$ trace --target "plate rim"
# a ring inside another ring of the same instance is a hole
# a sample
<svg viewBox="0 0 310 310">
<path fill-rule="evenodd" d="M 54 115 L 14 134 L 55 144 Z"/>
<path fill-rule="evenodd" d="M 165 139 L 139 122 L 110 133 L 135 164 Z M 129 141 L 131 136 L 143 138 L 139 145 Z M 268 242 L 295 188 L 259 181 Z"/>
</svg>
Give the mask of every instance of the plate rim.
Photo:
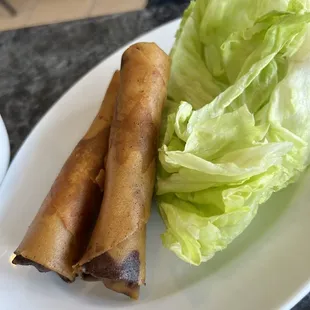
<svg viewBox="0 0 310 310">
<path fill-rule="evenodd" d="M 3 148 L 4 146 L 4 151 L 2 150 L 0 151 L 4 153 L 3 158 L 3 162 L 1 162 L 0 173 L 3 173 L 3 175 L 0 175 L 0 187 L 1 185 L 5 179 L 5 177 L 9 169 L 10 157 L 10 152 L 11 152 L 10 148 L 10 144 L 7 130 L 3 119 L 0 113 L 0 137 L 1 141 L 0 143 Z"/>
</svg>

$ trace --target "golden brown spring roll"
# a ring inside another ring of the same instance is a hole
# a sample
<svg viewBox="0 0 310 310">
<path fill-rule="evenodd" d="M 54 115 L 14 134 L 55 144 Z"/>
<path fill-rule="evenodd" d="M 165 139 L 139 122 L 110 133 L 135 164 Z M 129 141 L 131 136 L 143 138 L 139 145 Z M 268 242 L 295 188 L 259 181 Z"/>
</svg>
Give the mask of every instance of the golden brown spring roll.
<svg viewBox="0 0 310 310">
<path fill-rule="evenodd" d="M 85 135 L 75 148 L 65 163 L 43 203 L 38 213 L 31 224 L 23 240 L 15 252 L 16 256 L 12 263 L 19 265 L 33 265 L 41 272 L 53 271 L 57 273 L 66 281 L 70 282 L 75 279 L 76 272 L 72 266 L 78 262 L 85 250 L 99 212 L 102 199 L 102 188 L 100 188 L 104 174 L 103 172 L 105 159 L 108 149 L 110 129 L 119 85 L 119 71 L 117 71 L 112 78 L 99 112 Z"/>
<path fill-rule="evenodd" d="M 149 216 L 154 184 L 158 134 L 160 129 L 161 113 L 165 99 L 170 66 L 169 58 L 155 43 L 138 43 L 127 49 L 122 58 L 120 88 L 113 120 L 111 128 L 110 143 L 107 161 L 104 191 L 104 197 L 99 216 L 87 250 L 79 264 L 84 279 L 101 279 L 108 288 L 126 294 L 133 298 L 138 298 L 140 285 L 145 284 L 145 235 L 146 226 Z"/>
</svg>

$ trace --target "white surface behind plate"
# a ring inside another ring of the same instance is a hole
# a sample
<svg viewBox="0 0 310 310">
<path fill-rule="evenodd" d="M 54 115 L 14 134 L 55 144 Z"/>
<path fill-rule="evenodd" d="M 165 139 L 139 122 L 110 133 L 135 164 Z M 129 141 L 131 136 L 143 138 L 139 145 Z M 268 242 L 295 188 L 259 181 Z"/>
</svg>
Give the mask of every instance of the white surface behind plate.
<svg viewBox="0 0 310 310">
<path fill-rule="evenodd" d="M 155 208 L 148 226 L 147 251 L 147 286 L 141 289 L 141 299 L 136 303 L 105 289 L 101 283 L 85 283 L 79 280 L 68 286 L 53 274 L 40 274 L 31 267 L 15 267 L 9 263 L 11 254 L 19 243 L 63 163 L 79 139 L 88 127 L 98 108 L 113 71 L 119 67 L 123 48 L 97 66 L 64 95 L 35 128 L 17 155 L 0 189 L 0 309 L 21 309 L 25 310 L 50 309 L 134 309 L 223 309 L 254 310 L 283 308 L 288 309 L 304 295 L 309 287 L 310 269 L 309 225 L 310 213 L 310 174 L 304 175 L 300 182 L 273 196 L 269 202 L 262 207 L 252 225 L 234 242 L 224 251 L 218 254 L 209 262 L 199 267 L 190 266 L 179 260 L 170 252 L 161 246 L 160 235 L 164 228 Z M 168 52 L 172 44 L 178 21 L 168 24 L 140 38 L 139 41 L 154 41 Z"/>
</svg>

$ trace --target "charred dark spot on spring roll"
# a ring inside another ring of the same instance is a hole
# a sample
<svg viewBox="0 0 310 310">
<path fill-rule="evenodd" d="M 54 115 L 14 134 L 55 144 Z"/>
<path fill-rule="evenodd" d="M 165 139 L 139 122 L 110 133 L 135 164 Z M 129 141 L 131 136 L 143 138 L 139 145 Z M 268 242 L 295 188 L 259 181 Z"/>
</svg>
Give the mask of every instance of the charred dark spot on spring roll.
<svg viewBox="0 0 310 310">
<path fill-rule="evenodd" d="M 121 280 L 132 283 L 139 283 L 139 277 L 140 267 L 139 252 L 137 251 L 132 251 L 120 264 L 116 262 L 111 255 L 107 252 L 95 258 L 91 261 L 85 264 L 82 268 L 82 272 L 84 273 L 103 280 L 104 278 L 117 280 Z"/>
<path fill-rule="evenodd" d="M 51 270 L 37 263 L 32 260 L 27 259 L 20 255 L 16 255 L 12 262 L 12 263 L 16 265 L 28 266 L 32 266 L 36 268 L 40 273 L 46 273 L 51 271 Z M 64 281 L 68 283 L 69 283 L 73 282 L 71 281 L 66 277 L 65 277 L 60 274 L 57 275 Z"/>
<path fill-rule="evenodd" d="M 112 122 L 105 175 L 104 196 L 98 219 L 86 252 L 78 264 L 81 273 L 83 278 L 96 278 L 104 283 L 108 288 L 135 298 L 139 297 L 139 287 L 145 283 L 145 272 L 146 224 L 149 217 L 155 178 L 155 170 L 158 138 L 160 126 L 162 109 L 166 96 L 170 65 L 169 57 L 154 43 L 138 43 L 127 49 L 123 55 L 121 68 L 119 93 Z"/>
<path fill-rule="evenodd" d="M 139 289 L 140 285 L 144 284 L 145 274 L 145 228 L 137 231 L 125 241 L 120 243 L 113 249 L 98 256 L 81 267 L 81 277 L 86 281 L 102 281 L 109 288 L 129 296 L 134 299 L 137 299 L 139 295 Z M 101 251 L 99 243 L 96 250 Z"/>
<path fill-rule="evenodd" d="M 12 263 L 16 265 L 30 266 L 30 265 L 35 267 L 39 272 L 45 273 L 50 271 L 51 270 L 33 261 L 23 257 L 24 256 L 18 255 L 13 259 Z"/>
<path fill-rule="evenodd" d="M 77 263 L 86 249 L 99 212 L 102 199 L 102 191 L 98 183 L 103 184 L 101 171 L 104 167 L 105 158 L 108 150 L 110 128 L 119 85 L 119 72 L 115 72 L 102 104 L 96 117 L 84 136 L 74 149 L 62 168 L 22 241 L 14 253 L 16 256 L 12 263 L 18 265 L 31 265 L 35 267 L 41 272 L 53 271 L 68 282 L 74 281 L 77 273 L 73 265 Z"/>
</svg>

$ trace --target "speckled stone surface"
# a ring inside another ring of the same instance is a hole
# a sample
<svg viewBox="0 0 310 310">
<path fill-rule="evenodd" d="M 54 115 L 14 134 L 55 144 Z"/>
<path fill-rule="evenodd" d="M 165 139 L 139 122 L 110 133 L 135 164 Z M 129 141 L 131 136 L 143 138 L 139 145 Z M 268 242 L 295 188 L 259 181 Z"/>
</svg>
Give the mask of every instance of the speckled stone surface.
<svg viewBox="0 0 310 310">
<path fill-rule="evenodd" d="M 4 32 L 0 33 L 0 113 L 4 119 L 9 135 L 12 155 L 13 157 L 26 137 L 34 126 L 58 98 L 76 81 L 98 63 L 129 41 L 142 34 L 166 22 L 173 20 L 181 15 L 186 5 L 186 0 L 174 0 L 177 4 L 168 4 L 157 6 L 149 5 L 146 10 L 118 15 L 30 28 Z M 303 310 L 310 309 L 310 294 L 292 309 L 296 310 Z M 153 0 L 154 4 L 164 3 L 162 0 Z"/>
<path fill-rule="evenodd" d="M 164 23 L 172 20 L 180 16 L 184 9 L 184 5 L 167 4 L 156 7 L 152 7 L 142 11 L 123 14 L 44 26 L 8 31 L 0 33 L 0 112 L 7 128 L 10 140 L 12 157 L 14 155 L 30 131 L 43 115 L 70 86 L 93 67 L 127 42 L 144 33 Z"/>
</svg>

